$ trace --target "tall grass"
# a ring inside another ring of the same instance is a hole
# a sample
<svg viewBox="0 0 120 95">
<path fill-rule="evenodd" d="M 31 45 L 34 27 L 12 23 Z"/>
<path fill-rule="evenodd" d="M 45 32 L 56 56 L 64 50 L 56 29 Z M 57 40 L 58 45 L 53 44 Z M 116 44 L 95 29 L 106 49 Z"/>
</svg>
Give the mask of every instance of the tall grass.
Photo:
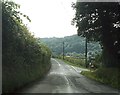
<svg viewBox="0 0 120 95">
<path fill-rule="evenodd" d="M 65 55 L 64 60 L 65 61 L 67 61 L 65 62 L 71 65 L 79 67 L 83 67 L 84 69 L 85 65 L 85 61 L 82 59 L 71 57 L 66 57 Z M 58 57 L 61 59 L 62 59 L 62 57 Z"/>
<path fill-rule="evenodd" d="M 90 78 L 105 84 L 107 84 L 118 89 L 120 89 L 120 81 L 119 83 L 120 75 L 120 70 L 119 72 L 118 68 L 99 68 L 99 69 L 93 72 L 88 71 L 84 71 L 80 73 Z"/>
</svg>

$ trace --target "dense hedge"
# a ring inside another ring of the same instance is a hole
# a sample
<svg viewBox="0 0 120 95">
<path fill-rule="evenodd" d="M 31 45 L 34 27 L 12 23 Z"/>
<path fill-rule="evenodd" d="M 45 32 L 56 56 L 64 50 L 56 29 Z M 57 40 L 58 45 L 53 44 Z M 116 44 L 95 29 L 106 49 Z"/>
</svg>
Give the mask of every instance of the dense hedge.
<svg viewBox="0 0 120 95">
<path fill-rule="evenodd" d="M 3 25 L 2 26 L 3 31 L 2 34 L 2 89 L 3 93 L 7 93 L 12 92 L 16 89 L 39 78 L 41 78 L 49 69 L 51 64 L 50 63 L 51 51 L 45 46 L 41 44 L 38 44 L 38 43 L 34 37 L 29 31 L 25 25 L 23 24 L 21 18 L 20 20 L 20 15 L 21 13 L 16 11 L 17 8 L 19 8 L 19 6 L 13 2 L 8 2 L 2 2 L 2 13 L 3 17 L 2 22 Z M 29 19 L 26 15 L 22 15 L 25 17 Z"/>
</svg>

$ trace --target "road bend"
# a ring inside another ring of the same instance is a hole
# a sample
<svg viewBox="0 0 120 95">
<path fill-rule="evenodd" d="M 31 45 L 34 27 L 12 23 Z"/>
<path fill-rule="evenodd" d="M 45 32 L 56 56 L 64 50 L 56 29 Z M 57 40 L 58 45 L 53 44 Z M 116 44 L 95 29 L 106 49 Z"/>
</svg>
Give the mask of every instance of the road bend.
<svg viewBox="0 0 120 95">
<path fill-rule="evenodd" d="M 119 91 L 118 90 L 108 86 L 92 80 L 87 78 L 79 73 L 82 71 L 86 71 L 88 69 L 84 69 L 72 66 L 67 64 L 61 60 L 57 59 L 53 59 L 52 57 L 51 61 L 52 65 L 50 70 L 48 74 L 45 76 L 43 80 L 36 82 L 29 86 L 24 88 L 16 93 L 112 93 L 116 94 L 114 93 L 119 93 Z"/>
</svg>

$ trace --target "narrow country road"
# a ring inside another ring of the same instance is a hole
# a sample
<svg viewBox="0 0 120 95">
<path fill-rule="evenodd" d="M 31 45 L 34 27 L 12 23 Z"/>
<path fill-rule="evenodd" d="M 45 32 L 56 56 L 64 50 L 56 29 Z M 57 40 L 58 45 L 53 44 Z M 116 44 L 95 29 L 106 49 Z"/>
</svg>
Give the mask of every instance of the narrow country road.
<svg viewBox="0 0 120 95">
<path fill-rule="evenodd" d="M 80 74 L 80 72 L 83 70 L 87 70 L 85 69 L 74 67 L 70 65 L 66 64 L 62 61 L 57 59 L 51 59 L 52 65 L 51 69 L 45 78 L 41 81 L 35 83 L 30 86 L 25 88 L 21 91 L 19 92 L 18 90 L 18 93 L 90 93 L 92 94 L 90 95 L 94 95 L 91 93 L 114 93 L 118 93 L 118 90 L 112 88 L 97 82 L 89 79 Z"/>
</svg>

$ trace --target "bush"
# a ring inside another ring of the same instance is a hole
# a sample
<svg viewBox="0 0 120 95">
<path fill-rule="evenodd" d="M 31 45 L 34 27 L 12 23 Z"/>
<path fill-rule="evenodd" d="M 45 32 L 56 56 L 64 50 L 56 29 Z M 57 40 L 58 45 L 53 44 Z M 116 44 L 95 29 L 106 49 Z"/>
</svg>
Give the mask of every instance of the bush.
<svg viewBox="0 0 120 95">
<path fill-rule="evenodd" d="M 2 42 L 3 46 L 2 53 L 2 91 L 3 93 L 7 93 L 14 92 L 14 90 L 23 86 L 26 84 L 36 80 L 37 79 L 38 79 L 45 75 L 45 74 L 49 69 L 51 64 L 50 63 L 51 53 L 49 49 L 45 46 L 41 44 L 38 44 L 38 43 L 34 37 L 29 31 L 26 26 L 22 23 L 18 13 L 20 13 L 16 11 L 16 8 L 19 8 L 19 6 L 13 2 L 9 1 L 2 1 L 2 6 L 3 12 L 2 10 L 3 19 L 3 23 L 2 27 L 3 31 L 2 36 Z M 27 15 L 26 17 L 28 18 Z"/>
</svg>

